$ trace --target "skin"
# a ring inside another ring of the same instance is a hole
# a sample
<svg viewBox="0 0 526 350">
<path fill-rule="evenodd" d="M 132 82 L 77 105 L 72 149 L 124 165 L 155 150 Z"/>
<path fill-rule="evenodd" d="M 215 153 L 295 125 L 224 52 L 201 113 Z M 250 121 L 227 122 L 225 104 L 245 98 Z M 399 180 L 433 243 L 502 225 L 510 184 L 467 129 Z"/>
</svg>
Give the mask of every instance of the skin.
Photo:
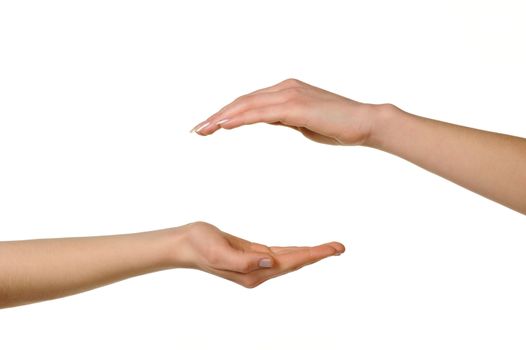
<svg viewBox="0 0 526 350">
<path fill-rule="evenodd" d="M 107 236 L 32 240 L 4 242 L 0 242 L 0 308 L 11 307 L 75 294 L 138 275 L 174 268 L 189 268 L 201 270 L 232 281 L 248 288 L 252 288 L 272 278 L 294 271 L 328 257 L 343 253 L 345 248 L 341 243 L 333 242 L 313 247 L 270 247 L 245 240 L 221 231 L 215 226 L 202 222 L 197 222 L 179 227 L 147 232 Z"/>
<path fill-rule="evenodd" d="M 475 129 L 434 120 L 408 113 L 391 104 L 373 104 L 361 103 L 310 85 L 295 79 L 288 79 L 273 86 L 258 90 L 238 98 L 192 129 L 202 136 L 210 135 L 220 129 L 231 129 L 260 122 L 289 127 L 299 131 L 308 138 L 317 142 L 334 145 L 360 145 L 375 148 L 396 155 L 468 189 L 526 215 L 526 139 L 518 137 Z"/>
</svg>

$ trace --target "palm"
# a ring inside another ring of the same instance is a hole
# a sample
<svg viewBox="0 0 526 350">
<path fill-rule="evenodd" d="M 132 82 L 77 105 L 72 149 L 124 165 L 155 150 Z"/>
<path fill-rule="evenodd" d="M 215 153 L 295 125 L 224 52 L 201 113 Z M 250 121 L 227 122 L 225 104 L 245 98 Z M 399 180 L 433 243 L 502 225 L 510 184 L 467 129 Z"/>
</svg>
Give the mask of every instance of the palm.
<svg viewBox="0 0 526 350">
<path fill-rule="evenodd" d="M 192 267 L 217 275 L 248 287 L 254 287 L 271 278 L 284 274 L 333 255 L 340 255 L 346 249 L 339 243 L 334 242 L 314 247 L 272 247 L 248 241 L 223 232 L 211 224 L 199 223 L 186 239 L 189 247 L 185 250 L 193 255 L 189 260 L 194 262 Z M 260 261 L 269 260 L 273 266 L 261 266 Z"/>
</svg>

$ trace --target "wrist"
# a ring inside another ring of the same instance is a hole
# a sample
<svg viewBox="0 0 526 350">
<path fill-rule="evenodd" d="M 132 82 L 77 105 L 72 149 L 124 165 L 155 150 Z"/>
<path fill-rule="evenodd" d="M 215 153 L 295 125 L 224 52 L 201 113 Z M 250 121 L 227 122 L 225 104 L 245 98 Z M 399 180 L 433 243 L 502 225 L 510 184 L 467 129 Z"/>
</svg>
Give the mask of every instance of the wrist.
<svg viewBox="0 0 526 350">
<path fill-rule="evenodd" d="M 182 226 L 164 229 L 156 231 L 163 242 L 163 247 L 160 254 L 167 268 L 196 268 L 196 258 L 191 245 L 189 238 L 194 231 L 199 230 L 203 230 L 203 225 L 209 225 L 201 222 L 194 222 Z"/>
<path fill-rule="evenodd" d="M 374 106 L 375 112 L 373 112 L 370 132 L 367 138 L 363 144 L 365 146 L 378 149 L 385 150 L 385 146 L 398 127 L 399 123 L 403 120 L 406 113 L 394 105 L 392 104 L 379 104 Z"/>
<path fill-rule="evenodd" d="M 183 249 L 182 247 L 185 234 L 185 226 L 169 228 L 140 233 L 149 241 L 155 257 L 155 264 L 159 270 L 183 267 L 179 259 L 176 258 L 181 255 L 180 253 Z"/>
</svg>

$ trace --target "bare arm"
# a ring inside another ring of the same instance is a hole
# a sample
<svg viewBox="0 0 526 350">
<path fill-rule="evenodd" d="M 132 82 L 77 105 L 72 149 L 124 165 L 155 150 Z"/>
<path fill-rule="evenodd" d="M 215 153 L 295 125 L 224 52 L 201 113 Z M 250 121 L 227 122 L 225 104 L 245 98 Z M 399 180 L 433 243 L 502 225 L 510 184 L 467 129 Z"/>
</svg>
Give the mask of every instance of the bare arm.
<svg viewBox="0 0 526 350">
<path fill-rule="evenodd" d="M 207 223 L 198 222 L 175 228 L 139 233 L 109 236 L 31 240 L 23 241 L 0 242 L 0 308 L 14 306 L 71 295 L 134 276 L 171 268 L 195 268 L 228 279 L 247 287 L 254 287 L 271 278 L 284 274 L 332 255 L 341 254 L 345 248 L 340 244 L 335 242 L 313 247 L 269 247 L 244 240 L 228 234 Z"/>
<path fill-rule="evenodd" d="M 401 157 L 466 188 L 526 215 L 526 139 L 507 135 L 484 131 L 442 122 L 409 114 L 393 106 L 388 106 L 384 118 L 368 140 L 368 145 Z"/>
<path fill-rule="evenodd" d="M 293 79 L 289 79 L 277 84 L 240 97 L 195 127 L 194 131 L 201 135 L 209 135 L 221 128 L 232 129 L 240 126 L 262 122 L 291 127 L 301 132 L 307 137 L 317 142 L 339 145 L 362 145 L 376 148 L 396 155 L 473 191 L 526 215 L 526 139 L 459 126 L 421 117 L 405 112 L 390 104 L 377 105 L 361 103 Z"/>
</svg>

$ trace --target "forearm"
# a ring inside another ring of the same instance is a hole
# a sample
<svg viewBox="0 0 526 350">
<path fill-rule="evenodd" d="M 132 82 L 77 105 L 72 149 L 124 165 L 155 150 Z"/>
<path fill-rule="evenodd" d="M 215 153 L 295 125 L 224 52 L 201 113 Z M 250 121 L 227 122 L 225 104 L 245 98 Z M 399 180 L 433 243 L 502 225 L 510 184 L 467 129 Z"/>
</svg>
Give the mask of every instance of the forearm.
<svg viewBox="0 0 526 350">
<path fill-rule="evenodd" d="M 245 240 L 222 231 L 212 225 L 202 222 L 195 222 L 183 226 L 148 232 L 113 236 L 50 239 L 4 242 L 0 242 L 0 308 L 20 305 L 74 294 L 134 276 L 171 268 L 194 268 L 230 280 L 248 288 L 252 288 L 272 278 L 285 274 L 333 255 L 340 255 L 346 248 L 338 242 L 331 242 L 313 247 L 271 247 Z"/>
<path fill-rule="evenodd" d="M 0 242 L 0 307 L 9 307 L 74 294 L 134 276 L 169 268 L 169 250 L 173 246 L 167 242 L 174 239 L 173 232 L 166 230 L 109 236 L 49 239 L 4 242 Z"/>
<path fill-rule="evenodd" d="M 526 139 L 464 127 L 421 117 L 407 113 L 393 106 L 385 106 L 379 116 L 367 145 L 396 155 L 473 191 L 526 215 Z"/>
</svg>

